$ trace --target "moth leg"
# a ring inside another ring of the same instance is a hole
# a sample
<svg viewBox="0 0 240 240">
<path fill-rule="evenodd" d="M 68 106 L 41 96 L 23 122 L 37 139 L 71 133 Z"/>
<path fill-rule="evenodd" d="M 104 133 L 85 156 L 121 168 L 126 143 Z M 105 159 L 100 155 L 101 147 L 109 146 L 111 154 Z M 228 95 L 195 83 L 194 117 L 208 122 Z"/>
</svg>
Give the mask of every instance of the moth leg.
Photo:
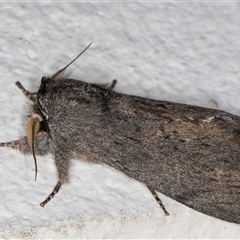
<svg viewBox="0 0 240 240">
<path fill-rule="evenodd" d="M 41 203 L 40 204 L 41 207 L 44 207 L 58 192 L 62 184 L 70 182 L 68 180 L 68 171 L 70 163 L 69 160 L 68 155 L 66 152 L 62 151 L 58 148 L 55 150 L 55 164 L 57 168 L 57 171 L 59 180 L 57 184 L 50 195 Z"/>
<path fill-rule="evenodd" d="M 37 94 L 38 93 L 31 93 L 25 89 L 19 81 L 18 81 L 15 83 L 18 87 L 28 99 L 32 101 L 36 100 Z"/>
<path fill-rule="evenodd" d="M 148 188 L 154 197 L 156 201 L 157 201 L 159 205 L 162 209 L 166 216 L 169 216 L 169 214 L 167 210 L 166 211 L 165 207 L 162 202 L 159 198 L 157 194 L 153 188 L 151 186 L 147 185 Z"/>
<path fill-rule="evenodd" d="M 95 84 L 97 85 L 110 90 L 114 90 L 113 89 L 116 85 L 117 84 L 117 80 L 115 78 L 111 83 L 103 84 Z"/>
<path fill-rule="evenodd" d="M 51 146 L 51 139 L 48 134 L 47 132 L 38 132 L 35 138 L 35 154 L 38 155 L 45 155 L 51 152 L 50 148 Z M 27 140 L 27 137 L 25 137 L 19 140 L 4 143 L 0 143 L 0 147 L 8 147 L 21 152 L 24 154 L 31 154 L 32 151 L 31 150 L 29 144 Z"/>
<path fill-rule="evenodd" d="M 54 194 L 57 194 L 59 190 L 60 189 L 62 184 L 61 183 L 59 180 L 57 184 L 55 187 L 52 192 L 44 201 L 40 203 L 40 206 L 43 207 L 56 195 Z"/>
<path fill-rule="evenodd" d="M 114 79 L 111 84 L 106 87 L 108 89 L 113 90 L 117 83 L 117 81 L 118 80 Z"/>
</svg>

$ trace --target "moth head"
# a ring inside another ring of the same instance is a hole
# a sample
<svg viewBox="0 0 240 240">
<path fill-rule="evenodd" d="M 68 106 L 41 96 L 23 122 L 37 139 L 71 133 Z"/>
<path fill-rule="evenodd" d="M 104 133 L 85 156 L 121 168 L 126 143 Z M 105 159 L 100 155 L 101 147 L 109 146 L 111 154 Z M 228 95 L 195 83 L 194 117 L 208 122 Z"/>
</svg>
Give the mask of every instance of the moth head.
<svg viewBox="0 0 240 240">
<path fill-rule="evenodd" d="M 44 118 L 45 121 L 48 120 L 48 107 L 49 101 L 46 101 L 46 99 L 50 99 L 51 91 L 49 91 L 48 85 L 52 83 L 52 79 L 53 80 L 61 79 L 62 78 L 64 74 L 66 69 L 74 62 L 90 47 L 92 43 L 90 43 L 82 52 L 63 68 L 54 73 L 51 77 L 42 77 L 42 78 L 39 90 L 38 89 L 38 94 L 37 98 L 38 104 L 37 108 L 41 113 Z"/>
<path fill-rule="evenodd" d="M 58 79 L 62 78 L 64 74 L 66 69 L 76 60 L 89 48 L 92 43 L 90 43 L 81 53 L 68 64 L 63 68 L 54 73 L 50 78 L 48 77 L 43 77 L 41 83 L 38 93 L 37 100 L 36 109 L 39 114 L 33 114 L 27 125 L 27 140 L 32 154 L 34 159 L 35 169 L 35 181 L 37 177 L 37 164 L 35 152 L 35 138 L 38 132 L 43 128 L 43 131 L 49 131 L 47 124 L 48 114 L 46 111 L 47 110 L 46 103 L 41 98 L 46 94 L 48 94 L 47 87 L 47 83 L 51 81 L 53 79 Z"/>
</svg>

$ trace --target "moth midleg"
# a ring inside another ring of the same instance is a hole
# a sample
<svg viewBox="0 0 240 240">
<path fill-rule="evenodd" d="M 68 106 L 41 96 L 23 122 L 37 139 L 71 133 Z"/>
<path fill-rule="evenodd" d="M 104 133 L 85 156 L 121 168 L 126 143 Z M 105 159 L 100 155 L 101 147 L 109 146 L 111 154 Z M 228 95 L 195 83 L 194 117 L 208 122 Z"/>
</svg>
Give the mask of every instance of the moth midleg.
<svg viewBox="0 0 240 240">
<path fill-rule="evenodd" d="M 19 81 L 18 81 L 15 83 L 18 87 L 29 100 L 34 101 L 36 99 L 37 95 L 37 93 L 31 93 L 25 89 Z"/>
<path fill-rule="evenodd" d="M 147 185 L 148 188 L 152 194 L 159 205 L 162 209 L 166 216 L 170 215 L 169 214 L 162 202 L 158 196 L 156 192 L 151 186 Z"/>
<path fill-rule="evenodd" d="M 56 195 L 61 187 L 62 183 L 61 185 L 61 181 L 58 181 L 57 185 L 55 186 L 52 192 L 44 201 L 40 203 L 40 206 L 43 207 Z"/>
</svg>

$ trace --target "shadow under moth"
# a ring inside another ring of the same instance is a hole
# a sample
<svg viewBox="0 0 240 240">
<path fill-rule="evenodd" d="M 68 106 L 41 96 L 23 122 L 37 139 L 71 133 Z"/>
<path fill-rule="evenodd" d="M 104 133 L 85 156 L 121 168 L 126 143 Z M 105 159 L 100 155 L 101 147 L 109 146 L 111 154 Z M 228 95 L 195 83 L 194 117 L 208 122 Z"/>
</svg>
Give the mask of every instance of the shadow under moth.
<svg viewBox="0 0 240 240">
<path fill-rule="evenodd" d="M 66 68 L 80 56 L 90 45 L 65 67 L 50 77 L 42 77 L 40 86 L 37 92 L 29 93 L 19 82 L 15 83 L 32 103 L 27 130 L 27 136 L 19 140 L 0 144 L 1 147 L 9 147 L 16 149 L 25 154 L 32 154 L 35 162 L 35 179 L 37 171 L 36 155 L 44 155 L 51 153 L 54 157 L 58 175 L 58 182 L 50 195 L 40 204 L 43 208 L 59 190 L 63 184 L 69 182 L 68 173 L 71 159 L 79 159 L 84 161 L 108 165 L 145 184 L 149 189 L 167 216 L 168 213 L 155 191 L 158 191 L 191 208 L 208 215 L 227 221 L 240 224 L 240 117 L 218 110 L 164 101 L 160 101 L 118 93 L 113 91 L 116 80 L 108 85 L 97 85 L 73 79 L 64 79 L 63 74 Z"/>
</svg>

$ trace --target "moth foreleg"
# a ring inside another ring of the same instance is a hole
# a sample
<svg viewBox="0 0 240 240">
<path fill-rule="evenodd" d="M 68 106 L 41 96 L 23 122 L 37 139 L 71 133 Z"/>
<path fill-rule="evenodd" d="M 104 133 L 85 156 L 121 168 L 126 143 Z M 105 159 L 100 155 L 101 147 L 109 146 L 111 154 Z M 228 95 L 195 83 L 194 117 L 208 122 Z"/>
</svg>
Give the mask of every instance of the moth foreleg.
<svg viewBox="0 0 240 240">
<path fill-rule="evenodd" d="M 155 191 L 151 186 L 147 185 L 148 188 L 152 194 L 159 205 L 162 209 L 166 216 L 170 215 L 169 214 L 162 202 Z"/>
<path fill-rule="evenodd" d="M 45 155 L 51 152 L 51 139 L 48 134 L 47 132 L 38 132 L 35 138 L 35 147 L 34 145 L 36 155 Z M 32 152 L 29 145 L 27 138 L 28 137 L 25 137 L 19 140 L 4 143 L 0 143 L 0 147 L 7 147 L 11 148 L 15 150 L 18 150 L 24 154 L 31 154 Z"/>
<path fill-rule="evenodd" d="M 32 101 L 36 100 L 37 97 L 37 93 L 31 93 L 25 89 L 19 81 L 18 81 L 15 83 L 18 87 L 28 99 Z"/>
<path fill-rule="evenodd" d="M 60 148 L 56 148 L 55 151 L 54 155 L 55 159 L 55 164 L 57 168 L 57 171 L 59 180 L 57 184 L 50 195 L 41 203 L 40 202 L 40 206 L 44 207 L 58 192 L 62 184 L 70 182 L 68 180 L 68 171 L 70 163 L 69 160 L 69 156 L 67 152 L 60 150 Z"/>
<path fill-rule="evenodd" d="M 44 201 L 40 203 L 40 206 L 43 207 L 56 195 L 54 194 L 57 194 L 59 190 L 60 189 L 62 184 L 61 183 L 59 180 L 56 186 L 55 186 L 52 192 Z"/>
</svg>

